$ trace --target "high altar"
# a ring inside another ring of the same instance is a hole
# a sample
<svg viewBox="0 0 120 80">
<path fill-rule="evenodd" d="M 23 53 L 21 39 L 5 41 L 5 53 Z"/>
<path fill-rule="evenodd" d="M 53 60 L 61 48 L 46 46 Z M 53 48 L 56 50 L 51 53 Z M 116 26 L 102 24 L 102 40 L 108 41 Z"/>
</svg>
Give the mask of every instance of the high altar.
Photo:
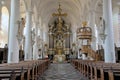
<svg viewBox="0 0 120 80">
<path fill-rule="evenodd" d="M 65 22 L 62 18 L 62 16 L 67 16 L 67 14 L 65 13 L 61 13 L 62 11 L 61 6 L 59 3 L 58 13 L 53 13 L 53 15 L 52 13 L 53 17 L 57 17 L 53 24 L 49 25 L 49 43 L 50 53 L 54 54 L 54 61 L 57 62 L 61 62 L 65 61 L 66 57 L 65 59 L 65 51 L 66 53 L 65 49 L 68 48 L 70 48 L 70 26 L 66 24 L 65 23 Z"/>
</svg>

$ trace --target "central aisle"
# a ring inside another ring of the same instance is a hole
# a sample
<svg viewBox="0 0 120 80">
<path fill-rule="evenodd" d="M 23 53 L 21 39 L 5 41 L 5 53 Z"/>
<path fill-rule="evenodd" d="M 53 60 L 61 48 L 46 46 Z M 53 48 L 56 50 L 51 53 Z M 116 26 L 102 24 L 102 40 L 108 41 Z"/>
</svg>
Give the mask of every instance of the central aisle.
<svg viewBox="0 0 120 80">
<path fill-rule="evenodd" d="M 67 63 L 54 63 L 50 64 L 50 65 L 48 69 L 49 70 L 46 70 L 44 74 L 43 74 L 39 80 L 88 80 L 86 79 L 82 76 L 81 76 L 79 72 L 75 69 L 74 68 L 71 64 Z"/>
</svg>

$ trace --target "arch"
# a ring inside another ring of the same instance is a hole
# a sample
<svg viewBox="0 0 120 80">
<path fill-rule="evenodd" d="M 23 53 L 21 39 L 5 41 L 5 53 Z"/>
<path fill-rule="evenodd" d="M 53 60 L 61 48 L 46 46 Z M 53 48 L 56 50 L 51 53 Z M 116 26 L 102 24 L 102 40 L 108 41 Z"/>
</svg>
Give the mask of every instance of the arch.
<svg viewBox="0 0 120 80">
<path fill-rule="evenodd" d="M 20 0 L 23 1 L 26 11 L 28 9 L 26 0 Z"/>
<path fill-rule="evenodd" d="M 103 4 L 102 0 L 98 0 L 95 5 L 95 12 L 96 10 L 95 16 L 95 20 L 96 26 L 99 26 L 100 18 L 101 17 L 103 16 L 103 7 L 102 2 Z M 99 10 L 99 11 L 98 12 L 98 10 Z"/>
<path fill-rule="evenodd" d="M 38 16 L 37 13 L 38 15 L 36 5 L 34 5 L 33 10 L 33 22 L 35 22 L 39 20 Z"/>
<path fill-rule="evenodd" d="M 73 19 L 75 23 L 78 23 L 79 18 L 80 20 L 80 14 L 81 16 L 80 12 L 78 15 L 78 11 L 79 13 L 81 8 L 80 6 L 82 6 L 80 4 L 82 3 L 78 2 L 80 3 L 76 3 L 79 1 L 71 1 L 73 0 L 69 1 L 65 0 L 64 1 L 60 1 L 62 6 L 61 7 L 63 10 L 63 12 L 68 13 L 70 13 L 68 15 L 70 16 L 66 21 L 70 20 L 68 21 L 71 22 L 73 25 Z M 53 1 L 55 0 L 51 1 L 45 0 L 44 2 L 40 2 L 39 5 L 40 6 L 36 6 L 40 8 L 39 9 L 38 8 L 40 16 L 42 16 L 42 20 L 47 23 L 45 24 L 48 24 L 51 19 L 52 19 L 51 14 L 55 12 L 57 11 L 55 10 L 59 7 L 58 6 L 59 1 Z M 46 6 L 46 5 L 50 7 L 49 8 L 47 7 Z M 54 6 L 53 4 L 54 2 Z M 43 17 L 44 16 L 46 17 Z"/>
<path fill-rule="evenodd" d="M 7 45 L 8 41 L 8 36 L 9 22 L 9 14 L 8 9 L 5 5 L 4 7 L 3 5 L 2 10 L 1 22 L 1 26 L 0 37 L 1 37 L 0 42 L 0 47 L 4 47 L 6 43 Z"/>
<path fill-rule="evenodd" d="M 26 5 L 24 0 L 20 0 L 20 17 L 25 18 L 26 16 Z"/>
</svg>

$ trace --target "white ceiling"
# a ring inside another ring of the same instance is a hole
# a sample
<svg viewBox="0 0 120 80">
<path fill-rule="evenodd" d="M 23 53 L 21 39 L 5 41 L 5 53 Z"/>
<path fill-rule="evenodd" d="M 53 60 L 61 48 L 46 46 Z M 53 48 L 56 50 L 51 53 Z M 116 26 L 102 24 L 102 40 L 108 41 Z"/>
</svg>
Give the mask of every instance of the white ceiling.
<svg viewBox="0 0 120 80">
<path fill-rule="evenodd" d="M 79 4 L 81 4 L 80 0 L 43 0 L 45 1 L 39 0 L 40 1 L 36 0 L 37 4 L 37 8 L 38 6 L 37 10 L 39 11 L 39 15 L 40 15 L 43 21 L 43 22 L 48 23 L 54 20 L 56 18 L 53 18 L 52 13 L 53 13 L 57 12 L 58 6 L 60 1 L 61 5 L 61 7 L 63 11 L 63 13 L 67 13 L 69 15 L 65 18 L 64 19 L 68 22 L 66 23 L 70 23 L 74 22 L 74 24 L 78 24 L 80 20 L 81 10 L 81 5 Z"/>
<path fill-rule="evenodd" d="M 43 0 L 45 1 L 41 0 L 32 0 L 35 4 L 40 15 L 42 17 L 43 21 L 48 22 L 52 19 L 52 15 L 51 17 L 52 13 L 53 13 L 57 11 L 59 3 L 60 1 L 63 11 L 64 12 L 68 14 L 67 20 L 70 22 L 80 23 L 79 22 L 81 17 L 84 16 L 89 16 L 85 14 L 90 11 L 91 8 L 95 8 L 97 6 L 95 6 L 97 2 L 101 2 L 103 0 Z M 117 4 L 117 6 L 119 2 L 120 4 L 120 0 L 112 0 L 115 5 Z"/>
<path fill-rule="evenodd" d="M 31 4 L 33 5 L 32 8 L 36 8 L 36 11 L 39 17 L 41 18 L 42 24 L 46 24 L 47 27 L 48 23 L 50 23 L 56 18 L 52 17 L 52 13 L 58 12 L 57 11 L 58 7 L 60 1 L 61 5 L 62 10 L 63 8 L 63 13 L 67 13 L 68 15 L 68 16 L 64 18 L 66 22 L 71 24 L 71 25 L 75 27 L 79 27 L 80 26 L 82 21 L 88 20 L 90 11 L 94 9 L 95 10 L 96 10 L 96 14 L 99 15 L 103 14 L 100 12 L 103 10 L 98 10 L 102 8 L 98 8 L 97 8 L 96 4 L 99 3 L 98 7 L 99 6 L 101 7 L 100 4 L 103 1 L 101 0 L 20 0 L 22 4 L 21 5 L 21 12 L 25 17 L 25 11 L 26 11 L 24 7 L 25 7 L 25 5 Z M 113 1 L 113 5 L 115 5 L 120 6 L 120 0 L 111 0 Z M 8 2 L 9 1 L 9 5 L 11 0 L 4 0 L 2 1 L 5 1 L 7 4 Z M 1 2 L 2 0 L 0 0 Z M 95 9 L 96 7 L 97 9 Z"/>
</svg>

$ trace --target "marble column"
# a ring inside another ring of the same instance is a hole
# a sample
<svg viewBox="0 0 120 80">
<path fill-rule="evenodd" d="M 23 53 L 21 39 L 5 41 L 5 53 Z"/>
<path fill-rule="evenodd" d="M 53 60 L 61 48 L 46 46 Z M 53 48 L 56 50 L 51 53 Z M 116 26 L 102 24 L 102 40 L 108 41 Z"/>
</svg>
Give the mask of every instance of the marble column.
<svg viewBox="0 0 120 80">
<path fill-rule="evenodd" d="M 32 23 L 32 11 L 27 11 L 26 16 L 26 23 L 25 36 L 25 55 L 24 59 L 27 60 L 32 60 L 32 37 L 31 32 L 32 28 L 31 30 L 32 26 L 31 27 Z"/>
<path fill-rule="evenodd" d="M 105 62 L 109 62 L 114 63 L 116 62 L 115 55 L 115 49 L 114 42 L 113 29 L 112 15 L 112 0 L 103 0 L 103 17 L 105 21 L 105 33 L 106 35 L 104 47 L 105 49 L 104 48 L 105 53 L 104 51 L 104 56 Z"/>
<path fill-rule="evenodd" d="M 8 54 L 8 63 L 18 63 L 19 61 L 19 46 L 17 38 L 18 25 L 18 21 L 20 16 L 20 0 L 11 0 L 11 11 L 10 15 L 11 13 L 10 18 L 10 28 L 9 37 L 10 35 L 9 39 Z"/>
<path fill-rule="evenodd" d="M 38 23 L 39 22 L 35 23 L 35 28 L 36 26 L 35 31 L 35 43 L 33 47 L 33 60 L 37 60 L 39 58 L 38 53 Z"/>
</svg>

